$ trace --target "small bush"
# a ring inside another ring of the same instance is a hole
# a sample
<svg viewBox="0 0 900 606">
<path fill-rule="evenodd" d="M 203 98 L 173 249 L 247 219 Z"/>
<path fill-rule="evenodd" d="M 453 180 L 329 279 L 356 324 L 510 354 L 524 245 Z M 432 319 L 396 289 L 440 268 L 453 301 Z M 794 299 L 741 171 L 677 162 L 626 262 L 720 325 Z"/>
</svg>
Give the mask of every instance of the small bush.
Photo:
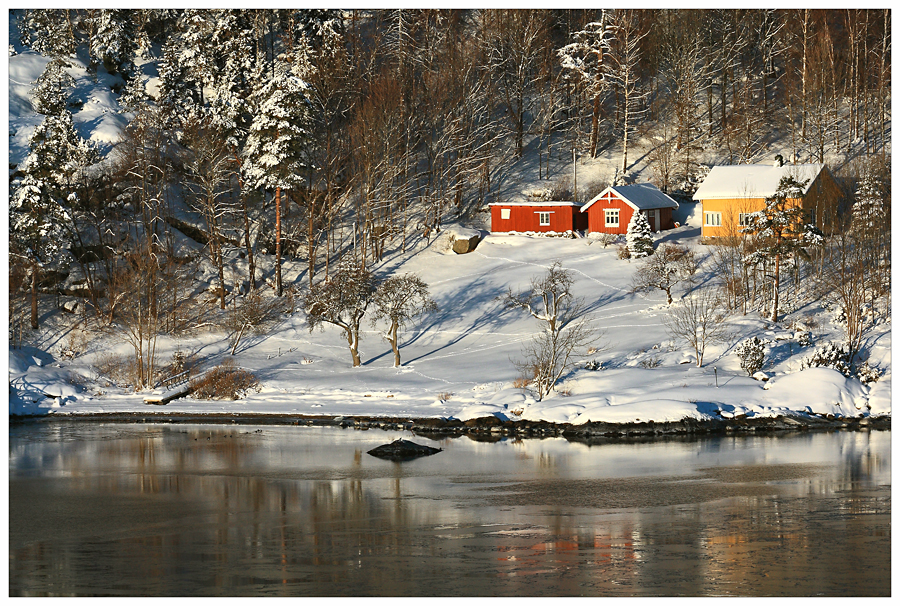
<svg viewBox="0 0 900 606">
<path fill-rule="evenodd" d="M 816 349 L 813 354 L 801 362 L 800 370 L 816 367 L 825 367 L 835 369 L 848 377 L 852 376 L 851 368 L 848 363 L 849 355 L 845 346 L 832 343 L 828 343 Z"/>
<path fill-rule="evenodd" d="M 92 369 L 99 381 L 105 381 L 107 385 L 111 384 L 120 387 L 126 387 L 135 383 L 137 376 L 137 367 L 136 362 L 133 356 L 123 356 L 110 352 L 106 352 L 98 356 L 92 365 Z"/>
<path fill-rule="evenodd" d="M 812 346 L 812 337 L 810 332 L 806 331 L 801 331 L 795 334 L 797 342 L 800 346 L 807 347 Z"/>
<path fill-rule="evenodd" d="M 617 258 L 621 260 L 626 260 L 631 258 L 631 253 L 627 246 L 623 245 L 619 245 L 617 249 Z"/>
<path fill-rule="evenodd" d="M 661 360 L 655 357 L 651 357 L 641 361 L 639 364 L 642 368 L 649 369 L 656 368 L 661 365 Z"/>
<path fill-rule="evenodd" d="M 619 240 L 619 236 L 616 234 L 604 233 L 592 232 L 589 236 L 590 241 L 595 241 L 602 245 L 605 248 L 615 243 Z"/>
<path fill-rule="evenodd" d="M 531 382 L 531 379 L 524 377 L 517 377 L 513 382 L 513 387 L 519 389 L 526 389 Z"/>
<path fill-rule="evenodd" d="M 858 368 L 857 373 L 857 377 L 862 383 L 867 385 L 878 381 L 881 375 L 880 371 L 876 368 L 871 367 L 868 362 L 864 362 L 863 365 Z"/>
<path fill-rule="evenodd" d="M 438 399 L 442 401 L 448 401 L 452 398 L 453 394 L 452 392 L 442 392 L 438 394 Z"/>
<path fill-rule="evenodd" d="M 584 367 L 586 370 L 593 371 L 598 371 L 603 369 L 603 363 L 595 359 L 585 361 Z"/>
<path fill-rule="evenodd" d="M 230 358 L 224 360 L 221 364 L 202 376 L 192 379 L 190 384 L 193 397 L 199 399 L 226 400 L 236 400 L 242 397 L 249 391 L 258 389 L 259 383 L 255 375 L 249 371 L 236 367 L 234 361 Z"/>
<path fill-rule="evenodd" d="M 199 363 L 198 356 L 194 353 L 187 353 L 177 348 L 173 353 L 170 362 L 160 370 L 161 380 L 167 387 L 172 384 L 190 380 L 195 374 L 196 369 Z"/>
<path fill-rule="evenodd" d="M 763 342 L 758 337 L 754 336 L 743 341 L 735 347 L 735 354 L 739 357 L 741 368 L 751 376 L 762 369 L 765 357 L 765 351 Z"/>
</svg>

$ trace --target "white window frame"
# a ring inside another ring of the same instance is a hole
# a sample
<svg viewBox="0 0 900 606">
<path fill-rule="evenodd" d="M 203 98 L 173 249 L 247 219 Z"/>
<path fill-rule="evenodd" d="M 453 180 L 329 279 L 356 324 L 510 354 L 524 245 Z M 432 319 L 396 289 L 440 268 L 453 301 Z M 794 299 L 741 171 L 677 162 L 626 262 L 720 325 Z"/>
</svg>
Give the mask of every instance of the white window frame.
<svg viewBox="0 0 900 606">
<path fill-rule="evenodd" d="M 620 223 L 620 214 L 619 209 L 605 209 L 604 212 L 605 223 L 605 227 L 619 227 Z M 614 217 L 615 222 L 610 221 Z"/>
<path fill-rule="evenodd" d="M 539 216 L 539 226 L 550 226 L 550 219 L 551 211 L 535 211 Z"/>
<path fill-rule="evenodd" d="M 721 227 L 721 217 L 722 213 L 713 211 L 704 211 L 704 226 L 717 227 Z"/>
<path fill-rule="evenodd" d="M 509 220 L 511 215 L 511 209 L 509 208 L 501 208 L 501 217 L 499 217 L 503 220 Z"/>
<path fill-rule="evenodd" d="M 738 217 L 739 221 L 739 227 L 746 227 L 750 225 L 749 217 L 751 213 L 739 213 Z"/>
</svg>

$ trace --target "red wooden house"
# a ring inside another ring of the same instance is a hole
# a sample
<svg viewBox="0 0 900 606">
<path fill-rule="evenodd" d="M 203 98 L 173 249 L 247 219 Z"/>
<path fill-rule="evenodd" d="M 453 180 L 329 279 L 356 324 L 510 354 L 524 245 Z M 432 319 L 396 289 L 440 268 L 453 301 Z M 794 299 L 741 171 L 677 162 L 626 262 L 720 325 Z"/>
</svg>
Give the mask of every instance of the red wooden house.
<svg viewBox="0 0 900 606">
<path fill-rule="evenodd" d="M 582 204 L 574 202 L 515 202 L 511 203 L 493 203 L 489 205 L 491 209 L 491 232 L 551 232 L 562 233 L 575 230 L 581 231 L 587 228 L 587 216 L 580 212 Z"/>
<path fill-rule="evenodd" d="M 649 182 L 630 185 L 614 186 L 606 189 L 581 208 L 581 213 L 588 215 L 587 228 L 589 232 L 595 232 L 617 234 L 625 234 L 634 212 L 643 212 L 647 217 L 652 231 L 656 232 L 676 227 L 672 218 L 672 211 L 678 208 L 678 203 Z"/>
</svg>

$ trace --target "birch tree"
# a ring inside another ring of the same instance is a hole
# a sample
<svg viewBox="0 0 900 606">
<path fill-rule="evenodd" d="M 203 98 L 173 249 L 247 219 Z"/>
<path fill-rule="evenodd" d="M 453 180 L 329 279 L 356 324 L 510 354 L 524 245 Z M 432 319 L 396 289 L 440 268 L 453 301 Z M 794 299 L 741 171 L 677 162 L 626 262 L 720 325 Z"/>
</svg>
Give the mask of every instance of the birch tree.
<svg viewBox="0 0 900 606">
<path fill-rule="evenodd" d="M 637 15 L 632 10 L 621 10 L 614 13 L 610 27 L 614 31 L 608 67 L 608 79 L 615 89 L 619 107 L 619 132 L 622 139 L 622 174 L 626 173 L 628 166 L 628 158 L 629 140 L 639 121 L 646 112 L 644 102 L 646 95 L 638 85 L 638 69 L 640 57 L 640 43 L 646 34 L 640 31 Z"/>
</svg>

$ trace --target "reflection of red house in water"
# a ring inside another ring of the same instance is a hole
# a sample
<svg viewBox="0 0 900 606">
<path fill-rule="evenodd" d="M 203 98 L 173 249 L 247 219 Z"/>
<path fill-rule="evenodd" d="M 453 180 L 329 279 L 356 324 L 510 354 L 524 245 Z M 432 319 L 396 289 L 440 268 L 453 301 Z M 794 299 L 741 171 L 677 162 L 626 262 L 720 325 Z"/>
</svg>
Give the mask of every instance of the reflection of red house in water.
<svg viewBox="0 0 900 606">
<path fill-rule="evenodd" d="M 575 230 L 581 231 L 587 229 L 587 216 L 580 212 L 582 205 L 575 202 L 516 202 L 512 203 L 493 203 L 489 205 L 491 209 L 491 232 L 551 232 L 562 233 Z"/>
<path fill-rule="evenodd" d="M 672 218 L 672 211 L 678 208 L 677 202 L 650 183 L 639 183 L 639 184 L 615 186 L 606 189 L 581 208 L 581 212 L 588 214 L 588 231 L 593 232 L 619 234 L 625 234 L 634 212 L 643 212 L 647 218 L 652 231 L 656 232 L 676 227 Z"/>
</svg>

